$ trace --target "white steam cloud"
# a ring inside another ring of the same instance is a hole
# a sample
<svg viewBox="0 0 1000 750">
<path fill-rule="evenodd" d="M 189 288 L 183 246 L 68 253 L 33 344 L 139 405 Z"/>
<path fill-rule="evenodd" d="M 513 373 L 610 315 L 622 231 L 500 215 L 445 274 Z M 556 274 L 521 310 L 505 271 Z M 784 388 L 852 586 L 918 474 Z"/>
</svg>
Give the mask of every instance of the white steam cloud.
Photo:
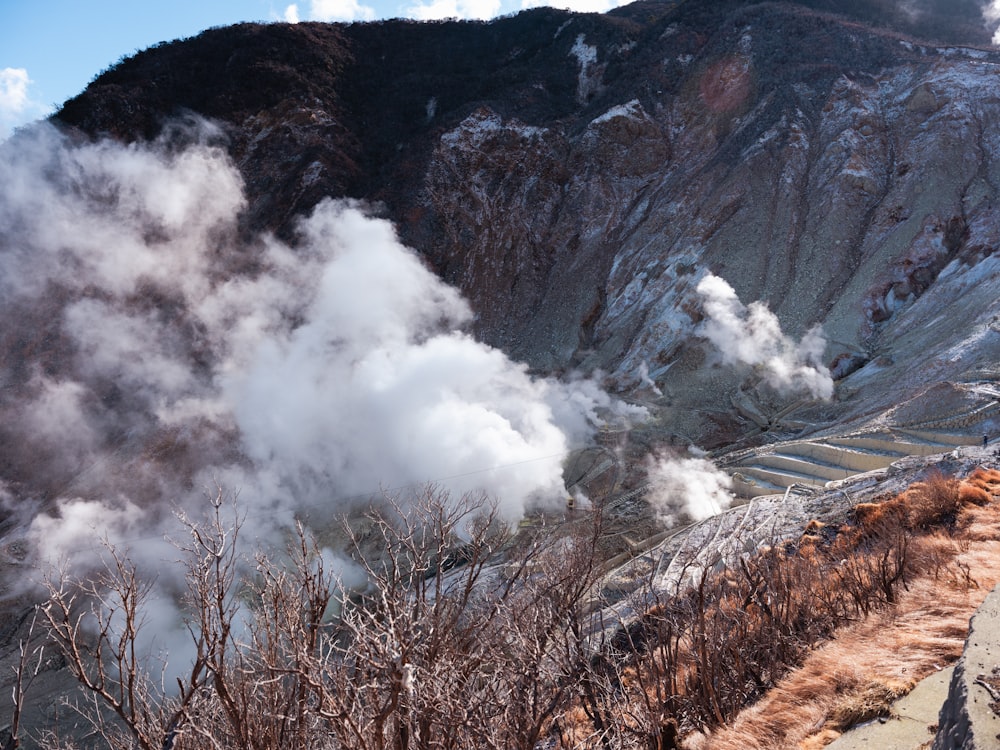
<svg viewBox="0 0 1000 750">
<path fill-rule="evenodd" d="M 784 393 L 804 393 L 814 398 L 829 399 L 833 393 L 833 381 L 828 369 L 823 365 L 822 358 L 826 343 L 820 326 L 813 326 L 798 343 L 783 333 L 777 318 L 764 303 L 758 301 L 743 305 L 730 285 L 724 279 L 709 273 L 697 285 L 696 290 L 701 297 L 706 317 L 698 331 L 714 344 L 727 364 L 743 363 L 758 368 L 770 386 Z"/>
<path fill-rule="evenodd" d="M 119 543 L 143 539 L 142 554 L 152 566 L 171 555 L 156 542 L 173 506 L 197 516 L 199 505 L 217 483 L 237 493 L 252 535 L 267 538 L 299 516 L 323 523 L 381 490 L 433 482 L 454 494 L 481 490 L 497 498 L 507 518 L 518 518 L 527 504 L 563 498 L 561 463 L 570 447 L 588 438 L 606 408 L 640 419 L 642 410 L 624 409 L 591 380 L 560 381 L 531 377 L 524 366 L 462 332 L 471 315 L 467 303 L 400 244 L 391 225 L 349 202 L 325 201 L 303 220 L 294 248 L 269 237 L 237 242 L 236 219 L 244 204 L 241 180 L 207 125 L 181 128 L 190 146 L 177 148 L 178 132 L 151 146 L 73 142 L 45 125 L 19 136 L 17 148 L 1 148 L 0 236 L 0 447 L 4 513 L 32 511 L 31 534 L 43 559 L 87 560 L 96 537 Z"/>
<path fill-rule="evenodd" d="M 993 45 L 1000 45 L 1000 0 L 990 0 L 983 8 L 983 17 L 988 27 L 994 30 L 992 41 Z"/>
<path fill-rule="evenodd" d="M 699 456 L 684 458 L 672 456 L 663 456 L 650 460 L 647 466 L 647 479 L 649 483 L 646 498 L 661 524 L 668 528 L 687 522 L 697 522 L 718 514 L 729 507 L 733 501 L 731 477 L 716 467 L 709 459 Z"/>
</svg>

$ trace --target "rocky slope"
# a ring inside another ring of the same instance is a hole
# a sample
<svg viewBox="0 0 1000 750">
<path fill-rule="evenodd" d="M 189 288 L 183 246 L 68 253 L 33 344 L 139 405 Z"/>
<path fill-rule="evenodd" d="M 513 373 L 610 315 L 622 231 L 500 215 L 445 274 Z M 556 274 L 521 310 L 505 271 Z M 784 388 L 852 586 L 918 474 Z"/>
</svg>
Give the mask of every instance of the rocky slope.
<svg viewBox="0 0 1000 750">
<path fill-rule="evenodd" d="M 189 110 L 221 122 L 249 191 L 246 225 L 292 235 L 290 220 L 328 195 L 358 197 L 378 205 L 437 272 L 473 301 L 476 335 L 544 372 L 603 368 L 612 383 L 655 406 L 666 430 L 679 439 L 716 447 L 751 434 L 799 401 L 800 393 L 776 393 L 749 367 L 720 367 L 702 337 L 703 301 L 696 286 L 708 271 L 728 281 L 743 302 L 764 301 L 795 341 L 818 323 L 827 336 L 821 359 L 841 381 L 833 401 L 800 406 L 799 425 L 871 419 L 935 382 L 993 379 L 998 351 L 997 202 L 1000 100 L 994 86 L 1000 55 L 988 48 L 936 44 L 873 27 L 879 5 L 856 3 L 854 19 L 797 3 L 642 3 L 602 16 L 538 10 L 488 23 L 239 26 L 144 51 L 99 77 L 56 115 L 65 125 L 127 139 L 151 137 L 169 116 Z M 731 401 L 748 402 L 765 419 L 749 420 Z"/>
</svg>

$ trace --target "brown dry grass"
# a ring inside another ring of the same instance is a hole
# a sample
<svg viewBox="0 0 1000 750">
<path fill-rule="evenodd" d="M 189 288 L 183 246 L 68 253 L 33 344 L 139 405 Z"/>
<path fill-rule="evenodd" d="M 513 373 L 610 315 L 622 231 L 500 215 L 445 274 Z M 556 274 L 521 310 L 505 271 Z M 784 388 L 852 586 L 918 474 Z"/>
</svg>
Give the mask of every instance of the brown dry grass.
<svg viewBox="0 0 1000 750">
<path fill-rule="evenodd" d="M 827 721 L 831 729 L 842 731 L 863 722 L 889 715 L 892 704 L 911 690 L 915 683 L 909 680 L 905 681 L 877 679 L 873 679 L 856 687 L 842 698 L 831 711 Z"/>
<path fill-rule="evenodd" d="M 1000 470 L 990 468 L 980 467 L 975 470 L 964 482 L 978 486 L 989 491 L 995 491 L 1000 485 Z"/>
<path fill-rule="evenodd" d="M 949 485 L 956 502 L 941 497 L 947 484 L 935 478 L 893 499 L 886 508 L 864 507 L 856 517 L 859 527 L 882 523 L 887 514 L 896 515 L 896 504 L 914 500 L 915 506 L 906 513 L 912 529 L 926 529 L 931 517 L 941 522 L 957 517 L 955 535 L 925 534 L 918 537 L 919 555 L 931 564 L 920 566 L 924 574 L 910 580 L 893 608 L 883 610 L 837 632 L 836 637 L 812 650 L 800 668 L 788 675 L 760 701 L 740 713 L 733 723 L 711 734 L 689 736 L 683 745 L 690 750 L 739 750 L 796 748 L 810 750 L 828 745 L 847 727 L 880 711 L 923 678 L 956 660 L 961 653 L 970 617 L 1000 578 L 1000 471 L 980 469 L 963 482 Z M 993 502 L 985 505 L 974 502 L 982 497 L 963 487 L 982 489 Z M 964 495 L 971 504 L 958 505 Z"/>
<path fill-rule="evenodd" d="M 963 505 L 985 505 L 991 501 L 991 496 L 989 492 L 981 487 L 970 484 L 963 483 L 960 487 L 958 496 L 960 501 Z"/>
<path fill-rule="evenodd" d="M 959 480 L 937 472 L 924 481 L 916 483 L 894 500 L 905 507 L 908 528 L 912 530 L 923 530 L 945 525 L 952 521 L 960 508 L 958 493 Z"/>
</svg>

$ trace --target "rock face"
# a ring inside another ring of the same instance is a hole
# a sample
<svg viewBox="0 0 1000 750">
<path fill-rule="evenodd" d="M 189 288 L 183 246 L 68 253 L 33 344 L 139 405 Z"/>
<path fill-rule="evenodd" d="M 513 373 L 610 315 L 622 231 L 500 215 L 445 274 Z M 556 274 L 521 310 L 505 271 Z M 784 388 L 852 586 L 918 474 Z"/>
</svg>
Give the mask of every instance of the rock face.
<svg viewBox="0 0 1000 750">
<path fill-rule="evenodd" d="M 612 385 L 650 403 L 674 437 L 713 447 L 755 432 L 774 415 L 797 407 L 802 422 L 826 424 L 870 419 L 921 393 L 928 383 L 995 378 L 1000 352 L 996 206 L 1000 184 L 1000 97 L 995 86 L 1000 54 L 987 48 L 929 43 L 870 25 L 894 19 L 880 3 L 849 3 L 850 17 L 830 15 L 823 4 L 719 3 L 642 2 L 603 16 L 539 9 L 489 23 L 249 25 L 220 29 L 140 53 L 101 76 L 55 116 L 66 125 L 127 140 L 152 136 L 170 116 L 191 111 L 220 121 L 248 189 L 247 227 L 294 235 L 293 219 L 328 195 L 364 198 L 395 221 L 404 240 L 473 302 L 476 335 L 543 372 L 603 369 Z M 826 337 L 821 359 L 841 381 L 834 401 L 813 405 L 766 387 L 751 367 L 719 367 L 699 328 L 704 314 L 697 284 L 709 271 L 728 281 L 743 302 L 763 301 L 795 340 L 819 323 Z M 765 418 L 748 421 L 732 403 L 750 398 Z"/>
<path fill-rule="evenodd" d="M 956 665 L 946 700 L 941 710 L 938 729 L 933 746 L 933 750 L 975 750 L 995 747 L 1000 729 L 1000 702 L 991 694 L 1000 684 L 1000 650 L 997 645 L 1000 640 L 1000 589 L 994 589 L 970 621 L 970 631 L 962 657 Z"/>
</svg>

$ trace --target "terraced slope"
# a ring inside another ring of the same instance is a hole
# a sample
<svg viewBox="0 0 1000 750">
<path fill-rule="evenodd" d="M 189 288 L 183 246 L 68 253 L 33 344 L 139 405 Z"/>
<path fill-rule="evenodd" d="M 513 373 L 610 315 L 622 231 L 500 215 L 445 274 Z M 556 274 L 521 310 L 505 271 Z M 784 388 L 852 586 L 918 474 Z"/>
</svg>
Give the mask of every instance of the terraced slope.
<svg viewBox="0 0 1000 750">
<path fill-rule="evenodd" d="M 882 469 L 907 456 L 927 456 L 952 451 L 961 446 L 982 445 L 983 436 L 991 437 L 993 421 L 1000 413 L 1000 404 L 995 387 L 988 384 L 971 384 L 964 389 L 981 397 L 971 405 L 951 413 L 937 413 L 929 406 L 926 418 L 887 426 L 872 427 L 843 434 L 785 441 L 744 451 L 727 457 L 725 469 L 732 475 L 735 494 L 747 498 L 783 493 L 794 485 L 822 488 L 857 474 Z"/>
</svg>

